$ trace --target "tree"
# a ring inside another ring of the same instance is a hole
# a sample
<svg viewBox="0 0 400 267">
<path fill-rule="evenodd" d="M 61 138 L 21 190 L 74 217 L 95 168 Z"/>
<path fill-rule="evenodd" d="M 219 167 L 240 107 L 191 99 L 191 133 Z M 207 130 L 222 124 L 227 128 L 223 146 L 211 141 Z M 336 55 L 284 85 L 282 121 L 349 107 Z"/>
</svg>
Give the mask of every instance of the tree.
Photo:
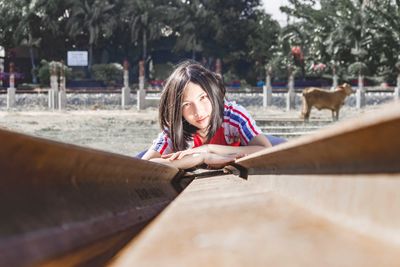
<svg viewBox="0 0 400 267">
<path fill-rule="evenodd" d="M 341 0 L 337 1 L 331 0 L 321 0 L 319 9 L 315 7 L 316 0 L 290 0 L 291 8 L 290 6 L 282 8 L 282 11 L 301 20 L 297 24 L 302 27 L 297 26 L 298 31 L 305 33 L 304 29 L 313 28 L 314 30 L 308 35 L 307 39 L 309 50 L 309 58 L 318 59 L 326 62 L 333 61 L 343 64 L 350 64 L 356 61 L 366 59 L 370 62 L 373 62 L 375 52 L 370 49 L 375 41 L 374 36 L 374 32 L 372 28 L 374 21 L 368 8 L 372 1 L 356 0 Z M 368 64 L 369 68 L 374 65 Z"/>
<path fill-rule="evenodd" d="M 196 60 L 196 52 L 203 52 L 203 39 L 199 36 L 201 36 L 200 32 L 202 28 L 207 27 L 207 11 L 204 6 L 200 0 L 186 0 L 184 1 L 177 1 L 177 8 L 180 12 L 176 12 L 176 17 L 171 19 L 175 22 L 173 28 L 177 36 L 175 47 L 177 51 L 183 50 L 184 51 L 192 51 L 192 59 Z"/>
<path fill-rule="evenodd" d="M 258 61 L 263 65 L 270 59 L 271 59 L 273 54 L 277 51 L 278 47 L 278 43 L 280 31 L 280 27 L 277 21 L 271 19 L 270 15 L 266 14 L 262 11 L 257 11 L 257 20 L 253 21 L 254 25 L 252 26 L 255 30 L 253 35 L 249 35 L 247 41 L 247 45 L 249 49 L 249 57 L 254 61 Z"/>
<path fill-rule="evenodd" d="M 112 35 L 116 25 L 116 15 L 114 12 L 114 4 L 110 4 L 108 0 L 71 0 L 71 14 L 68 21 L 67 26 L 69 34 L 73 39 L 82 38 L 87 40 L 89 51 L 89 57 L 88 68 L 91 68 L 93 61 L 93 47 L 102 39 L 106 39 Z"/>
<path fill-rule="evenodd" d="M 34 48 L 38 48 L 41 40 L 39 32 L 40 19 L 38 15 L 36 10 L 35 1 L 27 0 L 19 0 L 14 2 L 12 7 L 7 3 L 2 3 L 3 7 L 3 12 L 6 8 L 10 8 L 10 14 L 3 14 L 4 16 L 9 17 L 5 22 L 5 27 L 9 26 L 9 31 L 4 33 L 14 36 L 12 37 L 14 38 L 8 41 L 12 41 L 7 45 L 23 45 L 29 48 L 31 63 L 32 82 L 37 84 L 37 80 L 35 72 L 36 66 L 34 59 Z"/>
<path fill-rule="evenodd" d="M 147 53 L 148 47 L 148 42 L 154 40 L 159 39 L 163 35 L 163 31 L 169 26 L 165 23 L 164 16 L 171 8 L 171 1 L 163 0 L 155 0 L 151 1 L 143 0 L 127 0 L 125 9 L 122 15 L 127 22 L 130 31 L 131 43 L 135 45 L 140 41 L 142 42 L 142 58 L 147 64 L 148 57 Z"/>
<path fill-rule="evenodd" d="M 280 31 L 280 27 L 277 21 L 272 20 L 270 16 L 261 11 L 259 11 L 257 15 L 258 19 L 253 22 L 255 30 L 253 34 L 249 36 L 247 40 L 248 54 L 249 59 L 253 62 L 252 66 L 252 70 L 256 76 L 252 77 L 258 80 L 262 80 L 265 75 L 265 68 L 267 63 L 270 64 L 274 54 L 278 51 L 279 48 L 278 43 Z"/>
<path fill-rule="evenodd" d="M 106 63 L 110 60 L 120 60 L 128 57 L 131 62 L 141 58 L 147 60 L 154 49 L 165 50 L 165 47 L 171 48 L 168 53 L 177 60 L 191 51 L 192 58 L 203 56 L 211 59 L 222 58 L 224 71 L 238 72 L 244 76 L 254 71 L 253 67 L 256 61 L 263 65 L 277 48 L 277 34 L 280 26 L 261 10 L 260 0 L 247 0 L 243 1 L 229 0 L 84 0 L 20 0 L 10 1 L 0 0 L 0 43 L 6 50 L 19 45 L 22 41 L 38 51 L 41 59 L 54 60 L 65 59 L 66 51 L 72 49 L 87 49 L 89 53 L 89 68 L 101 58 L 101 62 Z M 18 43 L 13 37 L 19 24 Z M 25 15 L 25 21 L 21 22 Z"/>
<path fill-rule="evenodd" d="M 369 12 L 373 15 L 375 23 L 373 24 L 372 29 L 374 32 L 374 36 L 377 41 L 371 47 L 371 51 L 377 51 L 376 58 L 377 72 L 386 80 L 394 80 L 398 73 L 396 66 L 396 64 L 400 59 L 400 22 L 398 18 L 400 15 L 400 0 L 393 1 L 389 0 L 385 0 L 383 1 L 374 1 L 371 5 L 367 7 Z"/>
</svg>

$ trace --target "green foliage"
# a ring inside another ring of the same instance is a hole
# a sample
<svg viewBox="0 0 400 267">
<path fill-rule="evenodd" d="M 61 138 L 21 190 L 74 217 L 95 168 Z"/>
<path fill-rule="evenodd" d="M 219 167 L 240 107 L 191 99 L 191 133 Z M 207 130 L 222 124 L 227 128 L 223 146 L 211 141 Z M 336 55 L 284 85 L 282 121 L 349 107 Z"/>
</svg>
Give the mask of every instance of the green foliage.
<svg viewBox="0 0 400 267">
<path fill-rule="evenodd" d="M 55 64 L 56 64 L 57 68 L 57 72 L 58 74 L 61 66 L 61 64 L 62 63 L 53 61 L 49 62 L 45 60 L 43 60 L 40 62 L 40 66 L 38 70 L 38 74 L 39 82 L 41 87 L 50 86 L 50 65 Z M 69 68 L 65 65 L 63 65 L 65 75 L 67 80 L 71 78 L 71 69 Z"/>
<path fill-rule="evenodd" d="M 234 82 L 239 81 L 240 79 L 236 74 L 231 71 L 229 71 L 225 73 L 223 77 L 224 79 L 225 84 L 229 84 L 228 85 L 233 83 Z"/>
<path fill-rule="evenodd" d="M 397 63 L 396 61 L 395 67 L 397 72 L 400 73 L 400 61 L 398 61 Z"/>
<path fill-rule="evenodd" d="M 168 77 L 172 72 L 174 68 L 174 64 L 173 64 L 169 62 L 168 63 L 162 64 L 155 64 L 154 67 L 154 80 L 164 80 L 168 78 Z"/>
<path fill-rule="evenodd" d="M 86 70 L 82 68 L 73 68 L 71 71 L 70 75 L 70 79 L 73 80 L 84 80 L 86 78 L 87 74 L 86 75 Z"/>
<path fill-rule="evenodd" d="M 356 62 L 354 63 L 353 63 L 348 66 L 348 70 L 349 74 L 354 75 L 363 75 L 367 74 L 368 68 L 366 64 L 362 62 Z"/>
<path fill-rule="evenodd" d="M 289 24 L 293 32 L 297 32 L 303 45 L 306 61 L 325 62 L 335 61 L 343 67 L 339 74 L 346 75 L 345 69 L 357 74 L 360 70 L 365 74 L 367 69 L 370 74 L 388 77 L 393 75 L 394 65 L 400 54 L 400 23 L 398 19 L 400 12 L 400 1 L 382 1 L 376 0 L 364 1 L 342 0 L 329 0 L 319 1 L 319 6 L 314 5 L 312 0 L 289 0 L 290 4 L 282 9 L 285 13 L 296 18 L 296 23 Z M 353 62 L 364 61 L 365 66 Z"/>
<path fill-rule="evenodd" d="M 194 59 L 207 58 L 222 58 L 224 73 L 228 72 L 251 81 L 264 72 L 260 66 L 273 63 L 274 77 L 287 77 L 287 65 L 293 63 L 290 54 L 290 48 L 297 44 L 302 48 L 306 65 L 316 62 L 328 63 L 333 60 L 341 66 L 340 75 L 347 75 L 348 67 L 355 62 L 364 61 L 371 75 L 377 75 L 387 79 L 397 74 L 396 64 L 400 55 L 400 1 L 378 0 L 361 1 L 347 0 L 289 0 L 287 5 L 280 9 L 290 16 L 289 24 L 282 28 L 260 7 L 260 0 L 235 1 L 231 0 L 118 0 L 15 0 L 0 2 L 0 44 L 7 50 L 22 45 L 27 46 L 42 59 L 51 60 L 64 60 L 68 50 L 89 50 L 89 65 L 96 63 L 121 62 L 127 57 L 132 66 L 136 66 L 139 59 L 152 56 L 157 64 L 169 61 L 178 61 L 189 56 Z M 47 71 L 42 68 L 41 83 L 46 80 Z M 164 77 L 164 73 L 159 74 L 156 66 L 153 78 Z M 169 55 L 159 60 L 156 55 Z M 35 69 L 36 74 L 35 64 L 34 59 L 30 69 Z M 327 75 L 332 70 L 328 68 L 323 75 Z M 75 75 L 84 76 L 82 72 Z M 134 73 L 136 67 L 131 68 Z"/>
<path fill-rule="evenodd" d="M 43 61 L 45 62 L 42 62 L 40 67 L 38 71 L 38 75 L 39 81 L 41 87 L 48 86 L 50 86 L 50 70 L 49 65 L 47 61 Z"/>
<path fill-rule="evenodd" d="M 121 65 L 116 63 L 113 63 L 109 64 L 96 64 L 92 66 L 92 74 L 94 79 L 103 81 L 109 86 L 114 86 L 122 81 L 123 77 L 123 69 Z"/>
</svg>

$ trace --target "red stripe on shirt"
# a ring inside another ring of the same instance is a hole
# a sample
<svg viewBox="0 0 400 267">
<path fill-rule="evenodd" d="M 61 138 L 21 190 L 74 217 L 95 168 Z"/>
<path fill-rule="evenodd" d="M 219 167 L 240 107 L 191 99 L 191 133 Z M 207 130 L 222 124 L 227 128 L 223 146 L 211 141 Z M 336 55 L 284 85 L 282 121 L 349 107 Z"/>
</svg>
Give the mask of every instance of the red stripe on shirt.
<svg viewBox="0 0 400 267">
<path fill-rule="evenodd" d="M 254 128 L 251 122 L 249 121 L 251 120 L 240 111 L 236 109 L 233 108 L 233 106 L 226 106 L 225 104 L 225 107 L 229 108 L 227 109 L 231 109 L 231 110 L 236 112 L 242 116 L 248 123 L 254 134 L 255 135 L 259 135 L 259 134 Z"/>
<path fill-rule="evenodd" d="M 167 136 L 166 135 L 164 136 L 165 142 L 163 146 L 160 151 L 161 156 L 167 147 L 168 145 L 168 143 Z"/>
</svg>

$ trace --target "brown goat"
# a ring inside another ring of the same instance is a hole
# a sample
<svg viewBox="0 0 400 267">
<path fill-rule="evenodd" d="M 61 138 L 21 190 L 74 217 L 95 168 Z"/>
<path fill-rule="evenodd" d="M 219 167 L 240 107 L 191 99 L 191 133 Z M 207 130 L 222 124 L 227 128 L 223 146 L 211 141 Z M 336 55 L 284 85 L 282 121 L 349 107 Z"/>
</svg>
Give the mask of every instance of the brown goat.
<svg viewBox="0 0 400 267">
<path fill-rule="evenodd" d="M 316 107 L 318 110 L 325 109 L 330 109 L 332 112 L 332 120 L 338 120 L 339 116 L 339 111 L 341 107 L 344 103 L 345 98 L 349 95 L 353 93 L 353 91 L 350 85 L 345 83 L 336 88 L 334 91 L 330 91 L 324 90 L 318 88 L 310 87 L 304 89 L 302 94 L 303 104 L 302 116 L 304 120 L 308 120 L 309 118 L 312 107 Z"/>
</svg>

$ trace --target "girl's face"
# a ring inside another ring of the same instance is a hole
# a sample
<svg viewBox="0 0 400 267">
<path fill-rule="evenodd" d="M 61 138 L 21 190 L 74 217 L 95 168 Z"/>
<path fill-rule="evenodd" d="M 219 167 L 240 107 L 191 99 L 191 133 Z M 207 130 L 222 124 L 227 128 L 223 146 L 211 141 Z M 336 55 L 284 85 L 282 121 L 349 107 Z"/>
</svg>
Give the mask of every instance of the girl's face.
<svg viewBox="0 0 400 267">
<path fill-rule="evenodd" d="M 182 113 L 185 120 L 192 125 L 198 128 L 200 132 L 206 133 L 207 128 L 210 122 L 211 115 L 212 111 L 212 106 L 209 98 L 207 94 L 199 85 L 189 82 L 184 91 L 182 104 Z"/>
</svg>

